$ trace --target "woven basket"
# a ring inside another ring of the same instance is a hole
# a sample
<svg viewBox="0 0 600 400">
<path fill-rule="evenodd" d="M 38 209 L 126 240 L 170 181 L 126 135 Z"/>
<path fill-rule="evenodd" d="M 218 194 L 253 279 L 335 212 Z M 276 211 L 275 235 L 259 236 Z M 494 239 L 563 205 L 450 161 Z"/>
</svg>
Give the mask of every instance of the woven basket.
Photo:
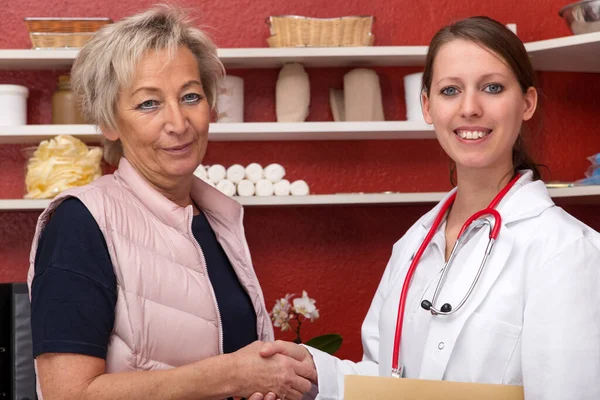
<svg viewBox="0 0 600 400">
<path fill-rule="evenodd" d="M 97 30 L 108 24 L 112 23 L 111 18 L 25 18 L 26 23 L 32 44 L 34 49 L 55 48 L 80 48 L 90 39 Z"/>
<path fill-rule="evenodd" d="M 90 33 L 30 33 L 30 38 L 34 49 L 59 48 L 80 48 L 95 34 L 92 32 Z"/>
<path fill-rule="evenodd" d="M 336 18 L 323 19 L 298 16 L 272 16 L 267 19 L 271 35 L 267 40 L 269 47 L 333 47 L 356 46 L 373 46 L 374 37 L 371 31 L 374 20 L 374 16 L 351 16 Z"/>
<path fill-rule="evenodd" d="M 111 18 L 25 18 L 25 22 L 30 33 L 69 33 L 90 32 L 94 32 L 107 24 L 112 23 Z"/>
</svg>

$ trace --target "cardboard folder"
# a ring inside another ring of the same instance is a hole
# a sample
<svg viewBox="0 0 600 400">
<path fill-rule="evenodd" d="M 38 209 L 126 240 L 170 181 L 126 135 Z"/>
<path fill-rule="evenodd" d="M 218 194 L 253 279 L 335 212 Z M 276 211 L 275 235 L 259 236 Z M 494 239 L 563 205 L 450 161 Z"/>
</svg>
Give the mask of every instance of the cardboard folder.
<svg viewBox="0 0 600 400">
<path fill-rule="evenodd" d="M 523 387 L 519 386 L 470 383 L 397 378 L 348 375 L 345 378 L 345 400 L 472 400 L 524 400 Z"/>
</svg>

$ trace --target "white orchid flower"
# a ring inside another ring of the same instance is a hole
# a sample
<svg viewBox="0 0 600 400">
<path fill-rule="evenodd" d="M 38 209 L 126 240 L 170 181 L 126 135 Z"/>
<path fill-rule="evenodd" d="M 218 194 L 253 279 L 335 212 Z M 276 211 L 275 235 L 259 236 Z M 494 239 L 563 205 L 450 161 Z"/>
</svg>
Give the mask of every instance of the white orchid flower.
<svg viewBox="0 0 600 400">
<path fill-rule="evenodd" d="M 312 322 L 319 317 L 319 312 L 315 305 L 316 300 L 309 298 L 306 291 L 302 291 L 302 297 L 300 298 L 293 299 L 293 305 L 295 312 L 302 315 L 306 318 L 311 320 Z"/>
<path fill-rule="evenodd" d="M 294 294 L 286 294 L 286 296 L 276 301 L 275 305 L 270 315 L 272 320 L 275 327 L 280 327 L 282 331 L 291 330 L 290 320 L 292 316 L 290 313 L 292 307 L 289 300 Z"/>
</svg>

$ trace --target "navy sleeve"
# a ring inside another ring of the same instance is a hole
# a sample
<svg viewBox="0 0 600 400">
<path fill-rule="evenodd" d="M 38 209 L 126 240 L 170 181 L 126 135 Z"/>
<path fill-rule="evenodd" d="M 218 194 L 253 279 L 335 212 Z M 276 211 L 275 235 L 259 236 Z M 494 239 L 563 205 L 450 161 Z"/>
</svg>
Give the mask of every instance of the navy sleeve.
<svg viewBox="0 0 600 400">
<path fill-rule="evenodd" d="M 35 272 L 31 289 L 31 316 L 33 351 L 34 358 L 43 353 L 77 353 L 105 359 L 110 335 L 113 329 L 117 296 L 116 287 L 116 279 L 104 237 L 97 223 L 85 205 L 75 198 L 69 198 L 61 203 L 56 209 L 41 235 L 35 259 Z"/>
</svg>

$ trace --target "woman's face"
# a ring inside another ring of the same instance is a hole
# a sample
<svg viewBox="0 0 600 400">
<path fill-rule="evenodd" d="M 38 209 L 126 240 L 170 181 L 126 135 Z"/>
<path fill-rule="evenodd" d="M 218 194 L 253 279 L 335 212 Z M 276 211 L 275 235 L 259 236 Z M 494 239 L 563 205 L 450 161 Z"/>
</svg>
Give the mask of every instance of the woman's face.
<svg viewBox="0 0 600 400">
<path fill-rule="evenodd" d="M 434 125 L 437 137 L 444 150 L 457 165 L 457 169 L 466 168 L 512 170 L 512 148 L 519 134 L 522 122 L 530 119 L 535 111 L 537 100 L 537 91 L 532 87 L 524 94 L 514 73 L 501 57 L 484 47 L 474 42 L 460 39 L 456 39 L 442 46 L 433 62 L 433 75 L 429 97 L 424 93 L 422 98 L 424 118 L 427 122 Z"/>
<path fill-rule="evenodd" d="M 188 48 L 180 47 L 170 60 L 166 50 L 150 51 L 138 63 L 131 85 L 120 92 L 117 104 L 118 132 L 104 131 L 109 140 L 121 139 L 125 156 L 141 174 L 154 184 L 163 187 L 170 187 L 181 177 L 191 176 L 204 157 L 207 145 L 210 116 L 210 108 L 202 86 L 199 68 L 195 57 Z"/>
</svg>

